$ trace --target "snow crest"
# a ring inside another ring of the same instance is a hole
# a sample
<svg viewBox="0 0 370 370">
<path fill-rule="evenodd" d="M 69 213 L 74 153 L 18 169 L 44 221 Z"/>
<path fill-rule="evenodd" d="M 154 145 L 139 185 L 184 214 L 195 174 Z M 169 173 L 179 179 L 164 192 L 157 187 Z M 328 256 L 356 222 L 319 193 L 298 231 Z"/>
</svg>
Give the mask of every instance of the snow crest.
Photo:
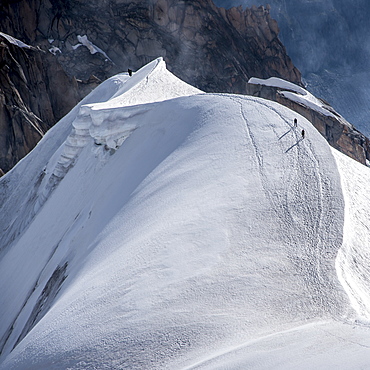
<svg viewBox="0 0 370 370">
<path fill-rule="evenodd" d="M 72 131 L 65 141 L 60 150 L 60 154 L 55 166 L 51 171 L 51 175 L 46 177 L 45 184 L 40 191 L 36 208 L 39 209 L 76 161 L 79 155 L 88 142 L 92 141 L 97 145 L 113 152 L 118 149 L 137 127 L 126 123 L 128 118 L 145 113 L 149 108 L 144 105 L 183 96 L 187 96 L 201 93 L 201 91 L 178 79 L 167 70 L 163 58 L 159 58 L 142 68 L 130 78 L 126 80 L 112 98 L 105 102 L 82 105 L 76 118 L 72 123 Z"/>
</svg>

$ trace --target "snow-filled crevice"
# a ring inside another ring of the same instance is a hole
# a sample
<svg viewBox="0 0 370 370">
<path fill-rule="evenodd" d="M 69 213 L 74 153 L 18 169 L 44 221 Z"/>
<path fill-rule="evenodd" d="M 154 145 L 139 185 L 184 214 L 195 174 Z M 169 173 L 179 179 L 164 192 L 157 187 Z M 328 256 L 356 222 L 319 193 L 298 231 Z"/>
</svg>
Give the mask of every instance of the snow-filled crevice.
<svg viewBox="0 0 370 370">
<path fill-rule="evenodd" d="M 0 339 L 0 357 L 11 352 L 47 312 L 52 305 L 63 283 L 67 276 L 66 270 L 69 262 L 65 262 L 62 266 L 57 266 L 51 276 L 46 283 L 40 294 L 40 284 L 42 287 L 43 276 L 46 271 L 51 260 L 59 244 L 55 248 L 48 262 L 40 273 L 36 281 L 30 290 L 18 313 L 15 316 L 8 328 Z M 39 294 L 38 298 L 36 299 L 35 294 Z"/>
<path fill-rule="evenodd" d="M 68 262 L 66 262 L 61 266 L 57 266 L 52 275 L 46 284 L 37 300 L 37 301 L 22 331 L 14 345 L 13 350 L 18 344 L 41 319 L 48 311 L 52 305 L 64 281 L 67 277 L 66 269 L 67 271 Z"/>
<path fill-rule="evenodd" d="M 81 46 L 85 46 L 89 51 L 92 55 L 98 53 L 102 54 L 105 58 L 113 63 L 113 62 L 105 52 L 97 46 L 92 43 L 88 38 L 87 35 L 82 35 L 84 36 L 78 35 L 77 34 L 77 38 L 79 42 L 79 43 L 71 47 L 75 50 Z"/>
<path fill-rule="evenodd" d="M 2 32 L 0 32 L 0 36 L 4 38 L 10 43 L 16 46 L 21 48 L 37 50 L 37 48 L 33 47 L 12 36 Z"/>
</svg>

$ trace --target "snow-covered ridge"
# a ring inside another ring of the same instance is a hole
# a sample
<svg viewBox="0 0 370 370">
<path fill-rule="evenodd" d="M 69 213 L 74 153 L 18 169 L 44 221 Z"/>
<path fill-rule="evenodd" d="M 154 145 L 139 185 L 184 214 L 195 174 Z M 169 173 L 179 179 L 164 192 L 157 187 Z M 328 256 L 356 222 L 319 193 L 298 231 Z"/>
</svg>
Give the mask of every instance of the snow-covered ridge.
<svg viewBox="0 0 370 370">
<path fill-rule="evenodd" d="M 249 79 L 248 83 L 259 85 L 262 85 L 276 87 L 286 90 L 290 90 L 294 92 L 304 96 L 308 94 L 308 91 L 301 87 L 291 82 L 275 77 L 271 77 L 267 79 L 262 79 L 254 77 L 253 77 Z"/>
<path fill-rule="evenodd" d="M 42 182 L 47 184 L 42 186 L 38 203 L 37 210 L 45 201 L 51 192 L 74 164 L 85 145 L 91 141 L 107 150 L 117 150 L 137 127 L 124 123 L 127 119 L 145 112 L 149 109 L 145 104 L 158 102 L 182 96 L 187 96 L 201 93 L 201 91 L 178 79 L 167 70 L 163 58 L 158 58 L 142 68 L 130 78 L 125 74 L 121 75 L 121 87 L 107 102 L 82 105 L 76 118 L 72 123 L 73 128 L 71 133 L 67 138 L 59 151 L 60 153 L 54 168 L 46 168 L 44 172 L 50 174 Z"/>
<path fill-rule="evenodd" d="M 31 153 L 1 180 L 9 189 L 1 190 L 11 202 L 7 208 L 0 208 L 2 240 L 10 240 L 9 247 L 0 256 L 0 370 L 122 368 L 139 369 L 289 369 L 368 368 L 370 330 L 365 323 L 360 325 L 337 273 L 360 314 L 367 317 L 369 311 L 367 264 L 367 246 L 360 244 L 369 229 L 368 171 L 360 185 L 363 209 L 357 214 L 357 202 L 351 202 L 351 177 L 361 176 L 361 168 L 332 155 L 332 149 L 306 118 L 299 116 L 297 128 L 293 123 L 297 113 L 277 103 L 250 96 L 222 94 L 206 94 L 178 80 L 167 71 L 162 59 L 157 59 L 130 77 L 126 74 L 118 75 L 99 86 L 88 100 L 54 127 Z M 31 219 L 29 211 L 34 202 L 38 203 Z"/>
<path fill-rule="evenodd" d="M 71 164 L 82 147 L 84 147 L 87 141 L 91 139 L 98 145 L 103 145 L 110 149 L 118 149 L 135 128 L 125 124 L 125 120 L 128 118 L 146 111 L 148 107 L 139 107 L 142 105 L 166 100 L 182 96 L 187 96 L 200 93 L 202 92 L 178 79 L 167 70 L 163 58 L 159 58 L 143 67 L 130 78 L 125 80 L 122 86 L 112 98 L 105 102 L 99 103 L 89 104 L 81 106 L 79 114 L 73 123 L 73 130 L 71 134 L 67 139 L 65 143 L 66 150 L 61 156 L 61 161 L 62 167 L 66 167 L 64 158 L 69 158 L 67 166 Z"/>
<path fill-rule="evenodd" d="M 338 118 L 338 114 L 333 113 L 333 108 L 324 103 L 323 101 L 317 98 L 305 89 L 295 84 L 276 77 L 271 77 L 267 79 L 261 79 L 253 77 L 248 81 L 248 83 L 257 85 L 261 85 L 275 87 L 281 89 L 280 93 L 286 98 L 295 102 L 306 106 L 324 115 L 333 117 Z"/>
</svg>

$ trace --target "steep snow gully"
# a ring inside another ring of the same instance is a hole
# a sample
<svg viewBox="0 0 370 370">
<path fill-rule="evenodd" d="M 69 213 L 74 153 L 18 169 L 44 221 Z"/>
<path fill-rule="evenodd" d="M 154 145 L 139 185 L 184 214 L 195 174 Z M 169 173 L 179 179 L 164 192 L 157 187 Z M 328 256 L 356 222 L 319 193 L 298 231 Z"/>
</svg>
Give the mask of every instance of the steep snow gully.
<svg viewBox="0 0 370 370">
<path fill-rule="evenodd" d="M 93 368 L 168 369 L 206 368 L 295 369 L 360 368 L 370 364 L 370 330 L 367 322 L 370 312 L 368 257 L 370 193 L 370 171 L 332 149 L 307 120 L 279 104 L 254 97 L 223 94 L 206 94 L 178 79 L 166 70 L 164 61 L 160 57 L 131 76 L 124 74 L 116 76 L 101 85 L 50 131 L 33 151 L 0 180 L 0 308 L 0 369 L 89 369 Z M 298 117 L 298 128 L 293 125 L 293 119 Z M 353 186 L 353 178 L 361 185 Z"/>
</svg>

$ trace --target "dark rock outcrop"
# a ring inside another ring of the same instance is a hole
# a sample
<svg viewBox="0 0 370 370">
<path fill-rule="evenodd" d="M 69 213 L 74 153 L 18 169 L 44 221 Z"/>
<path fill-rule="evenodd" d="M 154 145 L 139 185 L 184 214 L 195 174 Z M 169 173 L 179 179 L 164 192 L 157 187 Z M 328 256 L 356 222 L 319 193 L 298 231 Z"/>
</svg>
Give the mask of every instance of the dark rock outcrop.
<svg viewBox="0 0 370 370">
<path fill-rule="evenodd" d="M 138 68 L 159 56 L 163 56 L 170 71 L 185 81 L 205 91 L 245 93 L 248 79 L 253 76 L 264 78 L 275 76 L 300 84 L 301 80 L 300 72 L 294 67 L 278 37 L 277 23 L 270 17 L 268 8 L 261 7 L 224 9 L 216 7 L 211 0 L 176 1 L 172 0 L 114 0 L 110 1 L 86 0 L 15 0 L 0 3 L 1 31 L 33 47 L 25 48 L 13 44 L 5 37 L 1 37 L 0 70 L 1 85 L 0 98 L 0 171 L 6 172 L 21 158 L 31 150 L 44 133 L 80 100 L 102 81 L 117 73 Z"/>
<path fill-rule="evenodd" d="M 356 129 L 353 125 L 348 122 L 325 102 L 322 102 L 333 115 L 326 115 L 303 104 L 287 98 L 281 93 L 281 89 L 276 87 L 256 84 L 247 84 L 247 94 L 275 101 L 295 111 L 308 119 L 327 141 L 331 146 L 359 162 L 366 165 L 370 158 L 370 140 L 364 135 Z"/>
<path fill-rule="evenodd" d="M 55 122 L 68 112 L 72 104 L 76 104 L 79 98 L 73 88 L 75 81 L 67 76 L 58 64 L 54 63 L 51 57 L 37 49 L 20 47 L 11 43 L 5 38 L 0 35 L 0 171 L 7 171 L 32 149 L 50 127 Z"/>
</svg>

